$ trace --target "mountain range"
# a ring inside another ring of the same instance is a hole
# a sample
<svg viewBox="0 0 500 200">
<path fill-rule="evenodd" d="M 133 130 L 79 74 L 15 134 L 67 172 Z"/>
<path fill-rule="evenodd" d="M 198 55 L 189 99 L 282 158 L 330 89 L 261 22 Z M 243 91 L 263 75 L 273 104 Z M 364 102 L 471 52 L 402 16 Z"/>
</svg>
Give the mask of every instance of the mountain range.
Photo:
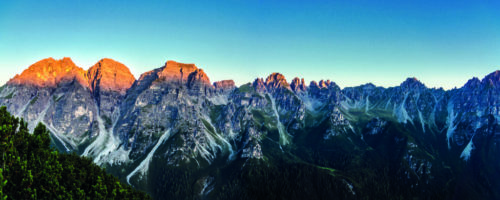
<svg viewBox="0 0 500 200">
<path fill-rule="evenodd" d="M 329 80 L 311 81 L 308 85 L 303 79 L 293 78 L 290 83 L 281 73 L 273 73 L 268 76 L 237 87 L 231 79 L 212 83 L 206 73 L 195 65 L 168 61 L 161 67 L 144 73 L 136 80 L 126 66 L 111 59 L 102 59 L 87 70 L 77 67 L 69 57 L 58 60 L 49 58 L 37 62 L 8 81 L 0 90 L 0 104 L 13 114 L 26 120 L 31 131 L 39 123 L 45 124 L 51 132 L 52 145 L 60 151 L 88 157 L 124 182 L 149 193 L 158 200 L 167 197 L 194 199 L 292 198 L 393 199 L 421 198 L 426 199 L 500 199 L 500 132 L 497 128 L 500 115 L 500 71 L 495 71 L 482 79 L 472 78 L 462 87 L 449 90 L 427 87 L 415 78 L 408 78 L 398 86 L 386 88 L 369 84 L 341 89 L 335 82 Z"/>
</svg>

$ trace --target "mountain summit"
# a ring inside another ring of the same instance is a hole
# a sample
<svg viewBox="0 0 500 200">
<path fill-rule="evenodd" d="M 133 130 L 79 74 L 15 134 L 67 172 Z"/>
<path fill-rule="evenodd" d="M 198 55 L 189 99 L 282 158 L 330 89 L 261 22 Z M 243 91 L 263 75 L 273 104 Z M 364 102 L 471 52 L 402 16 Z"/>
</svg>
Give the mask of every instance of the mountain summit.
<svg viewBox="0 0 500 200">
<path fill-rule="evenodd" d="M 498 70 L 489 74 L 482 80 L 483 84 L 486 84 L 493 87 L 499 88 L 500 86 L 500 70 Z"/>
<path fill-rule="evenodd" d="M 126 90 L 134 83 L 135 79 L 128 68 L 124 65 L 111 59 L 106 58 L 102 59 L 97 63 L 86 71 L 75 65 L 70 57 L 64 57 L 63 59 L 57 60 L 49 58 L 38 61 L 20 74 L 11 79 L 7 84 L 26 85 L 33 85 L 39 87 L 56 87 L 59 83 L 76 80 L 84 87 L 88 87 L 92 90 L 113 90 L 125 94 Z"/>
<path fill-rule="evenodd" d="M 193 84 L 198 81 L 206 85 L 210 85 L 210 81 L 208 77 L 201 68 L 199 70 L 195 64 L 187 64 L 181 63 L 174 61 L 170 60 L 165 63 L 158 75 L 160 79 L 170 82 L 177 82 L 181 84 Z"/>
<path fill-rule="evenodd" d="M 116 91 L 124 95 L 126 91 L 135 82 L 135 78 L 127 67 L 121 63 L 114 60 L 108 58 L 104 58 L 94 65 L 87 70 L 87 77 L 89 80 L 89 85 L 93 91 L 99 90 L 100 91 L 111 90 Z"/>
<path fill-rule="evenodd" d="M 20 85 L 24 84 L 29 85 L 33 85 L 39 87 L 53 87 L 57 86 L 60 82 L 67 81 L 72 81 L 74 78 L 82 84 L 86 84 L 87 80 L 85 76 L 85 71 L 81 68 L 76 66 L 70 58 L 64 57 L 63 59 L 57 60 L 50 58 L 44 59 L 37 62 L 32 65 L 27 69 L 23 71 L 20 75 L 17 75 L 6 84 L 13 84 Z"/>
<path fill-rule="evenodd" d="M 405 81 L 400 84 L 400 87 L 408 89 L 424 89 L 427 87 L 416 78 L 414 77 L 410 77 L 412 78 L 407 78 Z"/>
</svg>

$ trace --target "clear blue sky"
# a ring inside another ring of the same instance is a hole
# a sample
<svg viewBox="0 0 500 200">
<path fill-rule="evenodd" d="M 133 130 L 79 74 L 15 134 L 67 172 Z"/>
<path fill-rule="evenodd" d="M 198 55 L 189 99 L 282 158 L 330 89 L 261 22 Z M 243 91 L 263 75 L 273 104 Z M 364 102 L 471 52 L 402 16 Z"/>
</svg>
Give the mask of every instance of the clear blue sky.
<svg viewBox="0 0 500 200">
<path fill-rule="evenodd" d="M 429 87 L 460 88 L 471 76 L 481 77 L 500 68 L 500 3 L 496 1 L 346 1 L 284 0 L 280 1 L 266 0 L 203 1 L 180 0 L 142 1 L 94 1 L 90 0 L 28 1 L 1 0 L 0 8 L 0 85 L 36 61 L 48 57 L 61 58 L 68 55 L 79 66 L 86 69 L 105 56 L 126 64 L 137 78 L 142 73 L 163 65 L 166 60 L 194 63 L 205 70 L 211 80 L 234 79 L 238 85 L 249 82 L 258 77 L 264 77 L 273 72 L 281 72 L 290 80 L 296 76 L 305 78 L 307 82 L 312 80 L 331 79 L 342 87 L 358 85 L 369 82 L 386 87 L 398 85 L 407 77 L 416 77 Z"/>
</svg>

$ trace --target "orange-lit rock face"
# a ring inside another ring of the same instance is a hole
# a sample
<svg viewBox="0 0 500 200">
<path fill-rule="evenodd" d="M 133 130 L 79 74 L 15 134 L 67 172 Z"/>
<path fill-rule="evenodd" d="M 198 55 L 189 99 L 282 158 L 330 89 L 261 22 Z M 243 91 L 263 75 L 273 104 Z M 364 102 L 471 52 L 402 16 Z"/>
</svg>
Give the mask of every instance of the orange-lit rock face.
<svg viewBox="0 0 500 200">
<path fill-rule="evenodd" d="M 327 88 L 330 82 L 329 80 L 325 81 L 324 80 L 320 80 L 319 85 L 320 88 Z"/>
<path fill-rule="evenodd" d="M 234 81 L 232 80 L 221 80 L 223 81 L 218 81 L 213 84 L 216 89 L 232 89 L 236 87 Z"/>
<path fill-rule="evenodd" d="M 189 82 L 196 82 L 198 81 L 204 84 L 210 85 L 210 81 L 207 75 L 203 71 L 202 69 L 198 69 L 194 64 L 186 64 L 180 63 L 173 61 L 167 61 L 167 62 L 161 72 L 158 74 L 160 78 L 170 82 L 178 82 L 182 84 L 185 84 Z"/>
<path fill-rule="evenodd" d="M 301 79 L 300 79 L 297 77 L 295 77 L 292 81 L 290 85 L 291 89 L 296 92 L 301 91 L 306 91 L 307 89 L 306 84 L 305 86 L 305 82 L 303 78 Z"/>
<path fill-rule="evenodd" d="M 103 59 L 86 71 L 74 64 L 71 59 L 66 57 L 60 60 L 56 60 L 52 58 L 48 58 L 37 62 L 9 81 L 8 84 L 21 85 L 33 85 L 39 87 L 55 87 L 62 82 L 76 80 L 83 86 L 94 90 L 98 88 L 102 91 L 106 91 L 111 90 L 120 92 L 121 94 L 125 94 L 126 90 L 134 83 L 135 79 L 128 68 L 124 65 L 111 59 Z"/>
<path fill-rule="evenodd" d="M 126 66 L 114 60 L 106 58 L 101 60 L 86 71 L 74 64 L 70 58 L 64 58 L 60 60 L 56 60 L 52 58 L 47 58 L 32 65 L 27 69 L 9 81 L 8 84 L 21 85 L 33 85 L 39 87 L 55 87 L 63 81 L 71 81 L 76 80 L 84 87 L 88 88 L 92 91 L 96 92 L 103 91 L 116 91 L 123 95 L 132 86 L 135 81 L 134 77 Z M 178 63 L 174 61 L 168 61 L 164 67 L 142 74 L 139 82 L 150 73 L 155 73 L 160 80 L 186 85 L 190 87 L 199 86 L 206 86 L 213 87 L 207 75 L 202 69 L 198 69 L 194 64 L 188 64 Z"/>
<path fill-rule="evenodd" d="M 92 90 L 96 90 L 98 88 L 102 91 L 117 91 L 121 93 L 121 94 L 125 94 L 126 90 L 134 83 L 135 79 L 128 68 L 123 64 L 113 60 L 105 58 L 101 60 L 95 65 L 88 69 L 87 73 L 87 77 L 89 81 L 89 85 Z"/>
<path fill-rule="evenodd" d="M 38 86 L 39 87 L 54 87 L 58 84 L 64 81 L 71 81 L 75 79 L 79 82 L 84 86 L 87 86 L 87 79 L 85 75 L 86 71 L 81 68 L 76 66 L 71 59 L 66 57 L 58 61 L 52 58 L 44 59 L 35 63 L 25 70 L 19 75 L 17 75 L 8 82 L 8 84 L 12 84 L 19 85 L 21 84 Z"/>
<path fill-rule="evenodd" d="M 282 87 L 289 88 L 289 84 L 287 83 L 286 79 L 283 74 L 277 73 L 273 73 L 267 77 L 266 80 L 266 84 L 268 87 L 277 88 Z"/>
</svg>

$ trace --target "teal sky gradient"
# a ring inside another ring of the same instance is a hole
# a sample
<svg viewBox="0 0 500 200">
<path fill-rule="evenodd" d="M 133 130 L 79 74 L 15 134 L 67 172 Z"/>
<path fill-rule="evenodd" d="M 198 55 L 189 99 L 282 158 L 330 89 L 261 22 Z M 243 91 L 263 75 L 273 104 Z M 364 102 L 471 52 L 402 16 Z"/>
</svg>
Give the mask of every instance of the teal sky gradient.
<svg viewBox="0 0 500 200">
<path fill-rule="evenodd" d="M 466 81 L 474 76 L 482 78 L 489 73 L 500 69 L 500 3 L 496 1 L 340 1 L 307 0 L 302 1 L 254 0 L 208 1 L 174 0 L 152 1 L 99 1 L 87 0 L 21 1 L 6 0 L 0 2 L 0 82 L 1 85 L 36 61 L 49 57 L 60 58 L 71 57 L 78 66 L 86 69 L 105 56 L 126 64 L 137 78 L 142 73 L 162 66 L 166 60 L 194 63 L 205 71 L 212 81 L 233 79 L 238 85 L 253 81 L 257 77 L 264 77 L 273 72 L 279 72 L 285 75 L 289 81 L 294 77 L 303 77 L 308 82 L 312 80 L 330 79 L 342 87 L 354 86 L 370 82 L 385 87 L 398 85 L 408 77 L 416 77 L 429 87 L 442 87 L 446 89 L 462 86 Z"/>
</svg>

